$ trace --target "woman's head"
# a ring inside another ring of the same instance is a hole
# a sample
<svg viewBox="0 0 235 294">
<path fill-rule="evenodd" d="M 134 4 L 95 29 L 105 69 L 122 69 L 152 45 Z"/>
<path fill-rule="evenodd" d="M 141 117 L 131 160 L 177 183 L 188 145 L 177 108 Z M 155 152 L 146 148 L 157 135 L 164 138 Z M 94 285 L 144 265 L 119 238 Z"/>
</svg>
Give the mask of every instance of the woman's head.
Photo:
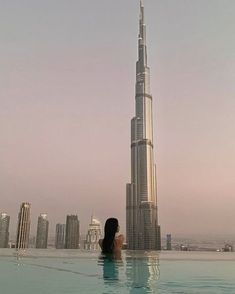
<svg viewBox="0 0 235 294">
<path fill-rule="evenodd" d="M 118 220 L 115 218 L 110 218 L 106 220 L 105 227 L 104 226 L 105 235 L 108 234 L 108 235 L 111 234 L 116 234 L 114 233 L 118 232 L 119 227 Z"/>
<path fill-rule="evenodd" d="M 115 234 L 119 231 L 119 227 L 118 220 L 115 218 L 110 218 L 108 219 L 107 219 L 105 224 L 104 231 L 105 234 L 102 245 L 102 249 L 103 253 L 112 253 L 113 249 L 113 243 L 115 236 Z"/>
</svg>

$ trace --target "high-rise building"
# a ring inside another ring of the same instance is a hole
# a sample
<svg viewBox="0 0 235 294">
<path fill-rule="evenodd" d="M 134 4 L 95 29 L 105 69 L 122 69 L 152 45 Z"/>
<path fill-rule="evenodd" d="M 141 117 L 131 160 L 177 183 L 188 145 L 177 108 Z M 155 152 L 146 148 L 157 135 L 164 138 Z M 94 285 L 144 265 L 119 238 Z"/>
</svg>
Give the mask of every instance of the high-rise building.
<svg viewBox="0 0 235 294">
<path fill-rule="evenodd" d="M 64 249 L 65 247 L 65 228 L 66 228 L 65 224 L 56 224 L 56 230 L 55 245 L 56 249 Z"/>
<path fill-rule="evenodd" d="M 38 218 L 37 232 L 36 241 L 36 248 L 46 249 L 47 248 L 48 234 L 49 223 L 47 219 L 47 214 L 40 214 L 40 215 Z"/>
<path fill-rule="evenodd" d="M 66 222 L 65 248 L 68 249 L 78 249 L 79 247 L 79 221 L 77 215 L 67 215 Z"/>
<path fill-rule="evenodd" d="M 156 167 L 154 163 L 153 140 L 153 127 L 152 104 L 152 96 L 150 90 L 150 70 L 147 64 L 146 28 L 144 17 L 144 7 L 141 0 L 140 5 L 139 36 L 138 37 L 138 60 L 136 64 L 136 84 L 135 107 L 135 116 L 131 121 L 131 183 L 127 184 L 126 207 L 126 218 L 127 244 L 128 248 L 134 250 L 161 250 L 160 226 L 158 225 L 156 171 Z"/>
<path fill-rule="evenodd" d="M 30 223 L 30 203 L 25 202 L 23 203 L 22 203 L 20 207 L 20 211 L 18 215 L 18 221 L 17 234 L 16 245 L 16 249 L 23 249 L 28 248 L 29 244 Z"/>
<path fill-rule="evenodd" d="M 91 218 L 91 222 L 89 225 L 88 232 L 86 236 L 86 239 L 84 243 L 84 249 L 89 250 L 97 250 L 100 248 L 99 245 L 99 240 L 100 240 L 102 235 L 101 232 L 101 225 L 100 221 L 99 221 L 92 216 Z"/>
<path fill-rule="evenodd" d="M 166 237 L 166 249 L 168 250 L 172 250 L 171 235 L 172 234 L 167 234 Z"/>
<path fill-rule="evenodd" d="M 10 216 L 9 216 L 5 213 L 1 213 L 0 216 L 0 248 L 6 248 L 8 247 L 9 237 L 9 230 Z"/>
</svg>

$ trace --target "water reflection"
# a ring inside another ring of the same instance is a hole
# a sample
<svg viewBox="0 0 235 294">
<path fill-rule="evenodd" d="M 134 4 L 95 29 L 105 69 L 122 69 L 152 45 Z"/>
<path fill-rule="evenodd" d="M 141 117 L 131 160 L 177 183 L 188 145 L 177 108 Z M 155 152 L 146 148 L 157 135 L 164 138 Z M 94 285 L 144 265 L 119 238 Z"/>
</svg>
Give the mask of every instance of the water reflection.
<svg viewBox="0 0 235 294">
<path fill-rule="evenodd" d="M 98 264 L 101 266 L 102 266 L 103 272 L 103 277 L 104 281 L 110 282 L 111 281 L 118 281 L 119 279 L 119 266 L 123 264 L 121 256 L 118 256 L 118 257 L 112 254 L 104 254 L 106 255 L 101 255 L 99 258 Z"/>
<path fill-rule="evenodd" d="M 148 253 L 144 254 L 144 253 L 127 252 L 127 254 L 123 254 L 123 258 L 117 258 L 112 255 L 103 255 L 99 257 L 98 263 L 102 268 L 103 278 L 106 291 L 105 293 L 118 293 L 124 291 L 128 291 L 128 293 L 133 294 L 142 293 L 140 294 L 151 293 L 157 293 L 157 281 L 160 277 L 159 264 L 159 259 L 156 253 L 152 254 Z"/>
<path fill-rule="evenodd" d="M 141 294 L 150 293 L 157 293 L 157 283 L 156 283 L 160 276 L 159 264 L 159 260 L 157 255 L 150 256 L 146 255 L 136 255 L 133 253 L 126 258 L 126 275 L 128 286 L 130 290 L 129 294 L 143 293 Z"/>
</svg>

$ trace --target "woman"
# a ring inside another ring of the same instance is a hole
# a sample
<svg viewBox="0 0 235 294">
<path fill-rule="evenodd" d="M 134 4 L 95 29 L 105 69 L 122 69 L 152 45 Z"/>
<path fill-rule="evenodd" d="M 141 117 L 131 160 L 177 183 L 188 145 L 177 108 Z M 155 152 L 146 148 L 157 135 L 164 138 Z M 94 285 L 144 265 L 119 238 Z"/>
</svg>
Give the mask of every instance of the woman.
<svg viewBox="0 0 235 294">
<path fill-rule="evenodd" d="M 105 236 L 104 234 L 104 239 L 100 239 L 99 242 L 100 247 L 101 247 L 103 255 L 104 254 L 116 254 L 121 253 L 121 251 L 123 244 L 124 240 L 124 236 L 122 235 L 117 236 L 117 234 L 119 231 L 119 227 L 118 220 L 115 218 L 109 218 L 108 220 L 107 218 L 104 229 Z"/>
</svg>

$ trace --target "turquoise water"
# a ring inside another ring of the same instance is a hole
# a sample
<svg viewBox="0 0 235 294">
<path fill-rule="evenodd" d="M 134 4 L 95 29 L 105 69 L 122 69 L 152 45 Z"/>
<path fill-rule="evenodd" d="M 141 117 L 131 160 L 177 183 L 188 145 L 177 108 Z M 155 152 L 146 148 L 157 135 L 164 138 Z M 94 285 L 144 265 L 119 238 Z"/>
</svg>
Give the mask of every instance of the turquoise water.
<svg viewBox="0 0 235 294">
<path fill-rule="evenodd" d="M 183 293 L 188 294 L 209 293 L 213 294 L 222 293 L 235 293 L 235 253 L 224 253 L 218 252 L 208 253 L 186 252 L 161 252 L 160 254 L 153 252 L 140 253 L 132 252 L 123 252 L 121 260 L 114 260 L 103 258 L 97 253 L 83 251 L 57 250 L 30 250 L 17 260 L 13 250 L 7 249 L 0 249 L 0 293 L 9 294 L 67 294 L 98 293 L 107 294 L 118 293 L 122 294 L 127 293 Z"/>
</svg>

